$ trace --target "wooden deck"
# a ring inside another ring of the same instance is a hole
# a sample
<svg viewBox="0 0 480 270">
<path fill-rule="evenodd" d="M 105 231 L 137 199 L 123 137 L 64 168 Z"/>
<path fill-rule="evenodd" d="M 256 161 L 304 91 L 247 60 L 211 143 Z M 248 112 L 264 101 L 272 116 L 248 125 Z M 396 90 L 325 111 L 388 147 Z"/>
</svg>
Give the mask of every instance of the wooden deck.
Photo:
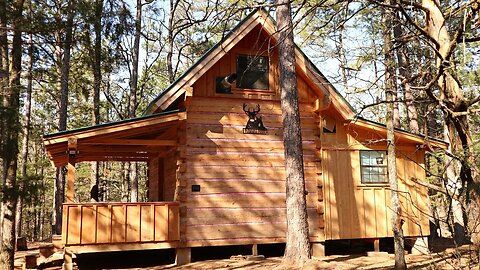
<svg viewBox="0 0 480 270">
<path fill-rule="evenodd" d="M 123 203 L 114 203 L 67 203 L 63 205 L 63 225 L 62 242 L 64 246 L 76 252 L 90 252 L 124 250 L 149 249 L 171 248 L 176 247 L 179 239 L 179 203 L 171 202 Z"/>
</svg>

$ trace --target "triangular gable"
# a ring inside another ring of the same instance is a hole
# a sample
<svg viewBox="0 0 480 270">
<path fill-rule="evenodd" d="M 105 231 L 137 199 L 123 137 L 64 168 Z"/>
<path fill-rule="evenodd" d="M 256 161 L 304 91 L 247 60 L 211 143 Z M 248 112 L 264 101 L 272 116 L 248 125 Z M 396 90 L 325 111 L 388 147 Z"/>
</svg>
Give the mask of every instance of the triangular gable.
<svg viewBox="0 0 480 270">
<path fill-rule="evenodd" d="M 146 110 L 145 114 L 150 114 L 167 109 L 173 103 L 182 95 L 190 96 L 193 92 L 192 85 L 198 79 L 232 49 L 237 44 L 257 26 L 261 26 L 263 30 L 275 40 L 277 35 L 275 22 L 264 9 L 258 9 L 249 15 L 232 30 L 222 41 L 218 43 L 210 50 L 178 79 L 173 83 L 154 100 Z M 296 49 L 297 71 L 303 73 L 312 81 L 316 91 L 323 97 L 321 103 L 332 103 L 339 111 L 345 119 L 351 118 L 355 115 L 353 109 L 328 81 L 298 47 Z"/>
<path fill-rule="evenodd" d="M 249 15 L 242 21 L 221 41 L 214 46 L 204 55 L 197 62 L 166 89 L 153 101 L 150 104 L 144 114 L 148 114 L 157 113 L 165 110 L 183 95 L 190 96 L 193 94 L 193 84 L 211 68 L 252 31 L 258 26 L 277 42 L 276 22 L 269 15 L 267 11 L 263 9 L 258 9 Z M 295 49 L 296 61 L 296 70 L 304 75 L 312 82 L 313 90 L 318 94 L 319 98 L 314 105 L 316 111 L 324 110 L 331 106 L 339 113 L 342 118 L 350 124 L 358 127 L 384 131 L 386 125 L 358 118 L 353 108 L 326 78 L 303 52 L 297 45 Z M 400 130 L 396 130 L 396 135 L 406 139 L 406 140 L 417 143 L 425 139 L 422 135 L 414 134 Z M 439 140 L 431 139 L 434 147 L 445 148 L 447 144 Z"/>
<path fill-rule="evenodd" d="M 71 142 L 74 142 L 74 153 L 76 162 L 87 161 L 147 161 L 150 156 L 154 155 L 158 155 L 172 147 L 176 146 L 177 142 L 176 130 L 178 125 L 178 121 L 186 119 L 186 113 L 177 110 L 153 115 L 135 118 L 72 130 L 45 135 L 43 139 L 46 150 L 49 157 L 56 167 L 66 165 L 68 160 L 71 148 Z"/>
</svg>

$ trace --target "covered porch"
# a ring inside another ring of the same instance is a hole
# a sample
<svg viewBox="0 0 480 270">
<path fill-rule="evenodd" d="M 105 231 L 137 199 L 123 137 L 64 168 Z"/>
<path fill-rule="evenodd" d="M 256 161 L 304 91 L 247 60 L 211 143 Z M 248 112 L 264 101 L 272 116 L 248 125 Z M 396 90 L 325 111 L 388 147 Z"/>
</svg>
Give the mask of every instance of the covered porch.
<svg viewBox="0 0 480 270">
<path fill-rule="evenodd" d="M 186 112 L 177 110 L 158 114 L 56 133 L 44 136 L 44 144 L 50 159 L 55 167 L 63 167 L 67 168 L 66 181 L 66 202 L 63 206 L 61 246 L 65 248 L 65 253 L 77 253 L 153 249 L 176 248 L 180 238 L 179 223 L 179 203 L 172 199 L 164 202 L 160 196 L 149 196 L 148 202 L 81 202 L 75 201 L 75 179 L 76 171 L 75 164 L 87 161 L 118 161 L 147 162 L 149 168 L 151 162 L 160 158 L 168 158 L 178 151 L 179 146 L 178 132 L 184 124 L 186 117 Z M 158 170 L 149 169 L 149 177 L 159 179 Z"/>
</svg>

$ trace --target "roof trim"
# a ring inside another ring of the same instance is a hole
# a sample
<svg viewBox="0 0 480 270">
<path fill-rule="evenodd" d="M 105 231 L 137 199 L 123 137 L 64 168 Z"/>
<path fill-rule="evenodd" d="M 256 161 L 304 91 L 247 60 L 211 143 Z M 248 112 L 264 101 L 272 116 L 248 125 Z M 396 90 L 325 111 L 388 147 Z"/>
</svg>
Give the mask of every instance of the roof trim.
<svg viewBox="0 0 480 270">
<path fill-rule="evenodd" d="M 131 118 L 123 120 L 111 122 L 90 126 L 69 130 L 53 133 L 47 134 L 43 136 L 44 145 L 46 146 L 52 144 L 57 143 L 57 140 L 66 136 L 67 134 L 72 136 L 77 135 L 83 133 L 87 131 L 100 130 L 104 128 L 109 127 L 125 125 L 130 124 L 136 122 L 141 122 L 150 120 L 164 116 L 174 115 L 185 111 L 185 109 L 179 109 L 177 110 L 172 110 L 150 115 L 137 117 L 135 118 Z"/>
<path fill-rule="evenodd" d="M 428 146 L 426 148 L 437 148 L 444 149 L 448 148 L 449 143 L 438 139 L 420 134 L 413 133 L 399 128 L 394 129 L 396 135 L 408 140 L 419 143 L 419 144 Z M 371 120 L 365 119 L 361 117 L 358 117 L 354 119 L 348 119 L 349 123 L 348 124 L 356 126 L 362 128 L 370 128 L 375 127 L 379 128 L 384 132 L 386 132 L 386 125 L 381 123 L 376 122 Z"/>
<path fill-rule="evenodd" d="M 168 87 L 163 91 L 148 105 L 146 110 L 144 111 L 143 115 L 151 114 L 162 105 L 160 101 L 165 97 L 167 93 L 172 92 L 174 88 L 180 88 L 172 94 L 176 94 L 191 78 L 194 74 L 190 73 L 196 73 L 201 70 L 207 68 L 204 66 L 200 67 L 202 63 L 210 56 L 215 52 L 220 53 L 224 54 L 236 44 L 240 39 L 236 37 L 237 42 L 233 43 L 228 49 L 222 46 L 226 41 L 234 36 L 234 33 L 238 32 L 242 33 L 246 30 L 240 28 L 245 27 L 252 26 L 248 28 L 253 28 L 260 22 L 255 22 L 257 18 L 264 17 L 265 12 L 264 9 L 260 8 L 256 11 L 252 12 L 233 28 L 221 41 L 217 43 L 204 54 L 201 57 L 198 61 L 197 61 L 189 68 Z M 248 34 L 249 31 L 241 36 Z M 194 72 L 198 67 L 198 71 Z M 176 95 L 178 96 L 183 93 L 181 93 Z M 264 11 L 263 13 L 258 11 Z M 248 21 L 249 25 L 246 25 Z M 186 78 L 189 76 L 190 74 L 190 78 Z"/>
</svg>

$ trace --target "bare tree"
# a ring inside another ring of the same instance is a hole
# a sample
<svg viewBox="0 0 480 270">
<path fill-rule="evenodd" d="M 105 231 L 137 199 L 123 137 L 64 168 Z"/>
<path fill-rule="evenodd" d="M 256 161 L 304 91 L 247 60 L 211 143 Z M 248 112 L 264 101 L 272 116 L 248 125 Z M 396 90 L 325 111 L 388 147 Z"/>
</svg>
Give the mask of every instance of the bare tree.
<svg viewBox="0 0 480 270">
<path fill-rule="evenodd" d="M 401 217 L 401 210 L 399 198 L 396 162 L 395 135 L 394 136 L 395 114 L 395 95 L 396 91 L 395 74 L 395 63 L 393 53 L 393 48 L 391 32 L 392 27 L 393 13 L 391 9 L 385 8 L 383 14 L 383 30 L 385 67 L 385 86 L 387 107 L 386 114 L 387 140 L 387 159 L 388 177 L 391 190 L 391 201 L 392 215 L 391 220 L 394 238 L 395 260 L 395 269 L 406 269 L 406 266 L 402 225 L 403 221 Z M 390 4 L 390 0 L 387 0 L 386 5 Z"/>
</svg>

